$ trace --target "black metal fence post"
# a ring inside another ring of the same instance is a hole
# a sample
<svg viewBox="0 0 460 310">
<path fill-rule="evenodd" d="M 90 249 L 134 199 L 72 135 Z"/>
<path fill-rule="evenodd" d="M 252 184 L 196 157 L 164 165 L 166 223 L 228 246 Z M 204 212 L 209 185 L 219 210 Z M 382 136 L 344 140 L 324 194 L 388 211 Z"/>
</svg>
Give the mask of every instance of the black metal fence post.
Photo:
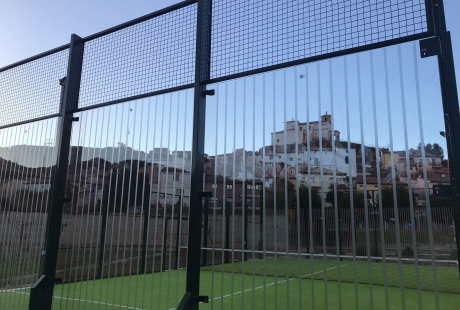
<svg viewBox="0 0 460 310">
<path fill-rule="evenodd" d="M 188 246 L 186 292 L 178 308 L 181 309 L 198 310 L 200 301 L 204 300 L 199 297 L 200 277 L 200 261 L 202 202 L 203 190 L 204 154 L 206 103 L 206 96 L 215 93 L 212 91 L 206 91 L 206 83 L 210 78 L 210 56 L 211 34 L 211 12 L 212 0 L 198 0 L 197 19 L 196 51 L 195 66 L 194 99 L 194 111 L 193 130 L 192 153 L 191 190 L 190 201 L 189 224 L 189 235 Z"/>
<path fill-rule="evenodd" d="M 72 122 L 78 120 L 73 118 L 73 114 L 68 114 L 67 112 L 77 107 L 78 102 L 83 56 L 84 44 L 79 36 L 72 34 L 70 44 L 68 65 L 66 78 L 60 83 L 65 85 L 65 90 L 61 105 L 60 118 L 58 127 L 57 150 L 58 154 L 55 172 L 54 173 L 50 212 L 48 216 L 45 255 L 44 261 L 43 274 L 35 284 L 31 288 L 29 304 L 29 310 L 50 310 L 52 305 L 54 287 L 59 245 L 63 207 L 65 202 L 66 184 L 70 146 Z"/>
<path fill-rule="evenodd" d="M 108 206 L 109 202 L 108 191 L 108 185 L 104 187 L 104 191 L 102 203 L 102 220 L 100 236 L 100 241 L 98 261 L 98 265 L 97 278 L 100 279 L 103 277 L 103 266 L 105 254 L 106 234 L 107 221 L 108 213 Z"/>
<path fill-rule="evenodd" d="M 207 242 L 208 234 L 207 234 L 209 226 L 209 199 L 205 198 L 204 201 L 205 208 L 204 209 L 204 218 L 203 237 L 203 247 L 206 248 L 207 248 Z M 202 254 L 202 265 L 205 266 L 207 265 L 207 250 L 205 249 L 203 249 Z"/>
<path fill-rule="evenodd" d="M 167 246 L 167 242 L 168 224 L 168 218 L 165 218 L 164 222 L 163 233 L 163 240 L 162 263 L 161 270 L 164 271 L 166 270 L 166 260 Z M 170 220 L 173 221 L 173 218 Z"/>
<path fill-rule="evenodd" d="M 450 33 L 447 29 L 446 25 L 443 0 L 432 0 L 434 26 L 434 30 L 436 35 L 436 43 L 441 45 L 437 49 L 438 62 L 440 78 L 442 101 L 445 120 L 445 134 L 447 145 L 450 171 L 452 188 L 452 195 L 457 246 L 457 253 L 460 253 L 460 207 L 459 203 L 460 187 L 460 119 L 459 102 L 456 79 L 451 38 Z M 459 264 L 460 269 L 460 255 L 457 255 Z"/>
<path fill-rule="evenodd" d="M 226 207 L 226 211 L 225 212 L 226 214 L 225 219 L 226 223 L 225 225 L 226 229 L 225 236 L 225 249 L 224 253 L 225 263 L 229 263 L 230 259 L 229 260 L 229 255 L 230 253 L 226 250 L 230 249 L 230 213 L 231 215 L 230 207 L 233 205 L 225 200 Z"/>
<path fill-rule="evenodd" d="M 150 216 L 150 211 L 151 207 L 150 202 L 150 197 L 151 193 L 150 190 L 151 186 L 146 186 L 144 193 L 143 212 L 144 216 L 143 229 L 142 250 L 141 259 L 141 266 L 139 272 L 140 273 L 145 273 L 146 271 L 146 264 L 148 248 L 147 249 L 148 239 L 149 222 Z M 153 182 L 151 179 L 149 182 Z M 151 271 L 154 272 L 154 270 Z"/>
<path fill-rule="evenodd" d="M 263 229 L 264 221 L 263 223 L 265 208 L 263 207 L 264 205 L 263 201 L 264 202 L 263 190 L 262 188 L 260 192 L 259 207 L 259 236 L 259 251 L 263 251 L 264 247 L 263 246 L 263 237 L 264 239 L 263 233 Z M 260 253 L 259 258 L 263 258 L 263 254 L 261 254 Z"/>
<path fill-rule="evenodd" d="M 243 251 L 243 255 L 242 259 L 247 262 L 247 252 L 248 234 L 247 232 L 248 228 L 248 206 L 247 199 L 248 201 L 247 192 L 247 184 L 248 184 L 245 179 L 243 182 L 244 189 L 243 187 L 243 212 L 244 230 Z"/>
<path fill-rule="evenodd" d="M 180 248 L 181 228 L 183 218 L 181 216 L 181 212 L 178 212 L 177 218 L 176 233 L 176 256 L 175 269 L 181 268 L 180 267 Z M 182 203 L 182 196 L 183 198 L 182 192 L 181 195 L 179 197 L 179 210 L 181 210 L 183 206 Z"/>
</svg>

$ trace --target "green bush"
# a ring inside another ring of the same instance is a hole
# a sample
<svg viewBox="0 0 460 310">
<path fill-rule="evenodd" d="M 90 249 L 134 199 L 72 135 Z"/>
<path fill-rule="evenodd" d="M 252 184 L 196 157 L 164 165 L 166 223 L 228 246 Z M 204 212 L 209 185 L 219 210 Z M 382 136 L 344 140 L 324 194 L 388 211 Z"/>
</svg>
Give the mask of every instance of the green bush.
<svg viewBox="0 0 460 310">
<path fill-rule="evenodd" d="M 414 252 L 412 248 L 410 247 L 406 247 L 402 252 L 402 257 L 405 258 L 413 258 L 414 256 Z"/>
</svg>

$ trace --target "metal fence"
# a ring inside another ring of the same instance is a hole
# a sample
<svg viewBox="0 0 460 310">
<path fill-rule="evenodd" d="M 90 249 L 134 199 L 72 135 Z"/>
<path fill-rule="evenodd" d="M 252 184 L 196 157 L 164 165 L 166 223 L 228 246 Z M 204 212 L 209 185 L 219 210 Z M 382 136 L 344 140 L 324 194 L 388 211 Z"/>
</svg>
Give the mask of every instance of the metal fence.
<svg viewBox="0 0 460 310">
<path fill-rule="evenodd" d="M 0 309 L 124 308 L 131 309 L 197 309 L 208 301 L 211 308 L 317 309 L 365 309 L 417 308 L 442 309 L 455 301 L 460 291 L 458 272 L 459 227 L 460 119 L 450 35 L 445 26 L 442 0 L 248 1 L 188 0 L 85 38 L 72 34 L 71 43 L 0 69 Z M 442 143 L 425 144 L 440 139 L 431 132 L 443 130 Z M 438 56 L 437 64 L 424 58 Z M 443 155 L 441 145 L 448 147 Z"/>
</svg>

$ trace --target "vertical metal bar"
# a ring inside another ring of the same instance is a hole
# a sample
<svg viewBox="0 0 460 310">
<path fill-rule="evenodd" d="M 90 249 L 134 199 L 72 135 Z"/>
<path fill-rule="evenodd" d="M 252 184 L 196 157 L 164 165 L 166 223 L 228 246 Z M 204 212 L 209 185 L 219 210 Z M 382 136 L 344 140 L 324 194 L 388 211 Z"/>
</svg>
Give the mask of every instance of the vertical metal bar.
<svg viewBox="0 0 460 310">
<path fill-rule="evenodd" d="M 402 111 L 404 132 L 406 165 L 406 169 L 408 184 L 410 214 L 411 232 L 415 266 L 416 283 L 417 291 L 418 302 L 418 306 L 420 310 L 422 309 L 422 303 L 420 283 L 420 277 L 418 257 L 418 252 L 416 239 L 415 222 L 414 209 L 413 194 L 411 177 L 411 173 L 409 153 L 408 131 L 407 127 L 406 106 L 406 100 L 405 95 L 403 71 L 401 46 L 399 44 L 398 49 L 398 62 L 399 66 L 400 86 L 401 95 Z"/>
<path fill-rule="evenodd" d="M 142 180 L 141 208 L 142 215 L 141 213 L 142 230 L 139 226 L 137 257 L 136 276 L 136 293 L 135 297 L 134 304 L 137 304 L 137 295 L 139 280 L 139 275 L 141 272 L 141 270 L 144 266 L 145 262 L 142 258 L 142 256 L 146 252 L 141 250 L 141 241 L 144 242 L 145 229 L 148 229 L 149 225 L 148 224 L 149 214 L 145 208 L 146 202 L 148 199 L 146 187 L 149 184 L 146 184 L 147 180 L 147 165 L 148 145 L 149 131 L 148 126 L 149 122 L 147 120 L 146 125 L 145 151 L 144 160 L 144 168 L 143 166 Z M 145 117 L 149 120 L 150 114 L 150 97 L 147 103 L 148 107 L 147 115 L 143 113 L 144 109 L 144 101 L 142 101 L 142 118 Z M 139 137 L 139 152 L 141 148 L 141 134 Z M 143 308 L 144 296 L 145 290 L 143 290 L 142 303 Z M 140 132 L 144 131 L 141 124 L 140 128 Z M 146 277 L 144 275 L 143 279 L 145 284 Z M 139 165 L 140 159 L 139 159 L 138 166 L 138 174 L 139 172 Z M 141 260 L 139 260 L 139 255 L 141 252 Z M 142 243 L 142 249 L 146 244 Z M 141 229 L 143 235 L 141 239 Z M 140 151 L 139 153 L 139 158 L 140 158 Z M 137 196 L 137 190 L 136 192 L 136 198 Z"/>
<path fill-rule="evenodd" d="M 310 101 L 309 72 L 309 66 L 305 64 L 306 89 L 306 118 L 307 140 L 307 168 L 308 200 L 308 226 L 309 230 L 308 237 L 309 249 L 307 249 L 310 254 L 310 260 L 311 296 L 312 309 L 315 309 L 314 286 L 314 273 L 315 275 L 314 266 L 314 256 L 313 233 L 313 222 L 312 193 L 311 186 L 312 188 L 311 175 L 311 162 L 310 158 L 311 154 L 311 143 L 310 120 Z"/>
<path fill-rule="evenodd" d="M 289 214 L 288 207 L 289 209 L 288 192 L 288 175 L 287 173 L 288 169 L 289 157 L 287 147 L 287 122 L 286 103 L 287 99 L 286 80 L 286 73 L 287 69 L 283 69 L 283 95 L 284 129 L 284 150 L 283 155 L 285 159 L 284 166 L 284 215 L 285 219 L 284 223 L 285 237 L 285 250 L 286 254 L 285 261 L 286 265 L 285 269 L 286 281 L 286 309 L 290 309 L 289 294 L 289 233 Z"/>
<path fill-rule="evenodd" d="M 84 45 L 80 40 L 79 36 L 72 34 L 71 38 L 67 74 L 65 85 L 65 93 L 61 105 L 60 133 L 57 146 L 59 156 L 58 156 L 53 184 L 53 189 L 51 205 L 47 226 L 47 239 L 43 275 L 32 287 L 29 305 L 29 309 L 51 309 L 57 261 L 59 242 L 61 230 L 62 211 L 63 209 L 70 145 L 72 121 L 72 115 L 67 115 L 67 111 L 76 107 L 78 102 L 79 88 L 80 84 Z"/>
<path fill-rule="evenodd" d="M 319 150 L 320 188 L 321 210 L 321 220 L 323 255 L 323 272 L 324 294 L 324 305 L 326 310 L 328 309 L 328 299 L 327 276 L 327 263 L 326 232 L 325 208 L 324 191 L 324 179 L 322 154 L 323 150 L 322 123 L 322 117 L 321 108 L 322 104 L 321 85 L 321 79 L 320 62 L 317 62 L 317 79 L 318 113 L 318 128 Z"/>
<path fill-rule="evenodd" d="M 296 171 L 295 178 L 296 182 L 295 186 L 296 194 L 296 213 L 297 253 L 297 264 L 298 292 L 298 304 L 299 302 L 298 308 L 302 310 L 302 276 L 301 243 L 301 230 L 300 225 L 301 221 L 299 189 L 300 184 L 299 173 L 299 145 L 298 110 L 298 69 L 296 66 L 294 77 L 294 88 L 295 122 L 295 173 Z"/>
<path fill-rule="evenodd" d="M 108 268 L 107 275 L 109 279 L 106 282 L 106 290 L 107 294 L 106 299 L 106 303 L 108 302 L 109 296 L 108 292 L 110 283 L 110 274 L 112 262 L 113 234 L 114 236 L 116 213 L 116 203 L 118 180 L 118 172 L 119 171 L 115 172 L 116 176 L 113 176 L 115 168 L 114 170 L 111 166 L 109 180 L 108 188 L 109 186 L 108 195 L 108 210 L 110 210 L 110 200 L 112 189 L 112 181 L 114 181 L 115 186 L 114 190 L 113 197 L 112 221 L 111 225 L 110 246 L 108 264 Z M 115 114 L 114 121 L 118 123 L 118 109 L 120 106 L 123 110 L 123 104 L 115 106 Z M 114 125 L 115 129 L 113 133 L 113 137 L 112 144 L 115 150 L 116 128 Z M 121 146 L 119 143 L 117 159 L 117 163 L 120 162 Z M 112 151 L 111 163 L 114 163 L 114 151 Z M 118 124 L 122 124 L 124 114 L 122 110 L 121 116 L 122 114 L 121 122 Z M 101 296 L 102 294 L 102 285 L 103 281 L 101 281 Z M 121 142 L 121 138 L 117 141 Z M 114 274 L 116 278 L 116 271 Z M 101 276 L 103 278 L 103 272 Z M 115 279 L 114 284 L 115 286 Z"/>
<path fill-rule="evenodd" d="M 192 152 L 192 163 L 189 220 L 189 234 L 187 260 L 188 260 L 186 286 L 186 293 L 179 306 L 179 309 L 184 309 L 197 310 L 199 306 L 198 298 L 199 294 L 200 272 L 201 221 L 202 209 L 202 204 L 204 153 L 206 102 L 206 98 L 204 93 L 207 87 L 201 84 L 209 79 L 210 73 L 210 55 L 211 33 L 211 10 L 212 0 L 198 0 L 195 69 L 194 96 L 194 112 Z"/>
<path fill-rule="evenodd" d="M 261 204 L 261 209 L 260 211 L 262 215 L 261 224 L 262 228 L 261 235 L 263 250 L 263 303 L 263 309 L 266 309 L 266 244 L 267 240 L 266 235 L 266 204 L 265 197 L 266 189 L 265 185 L 266 177 L 266 165 L 265 158 L 266 154 L 265 135 L 265 117 L 266 113 L 265 109 L 266 99 L 266 82 L 265 80 L 266 74 L 263 74 L 262 101 L 263 106 L 262 125 L 262 139 L 263 151 L 262 168 L 263 178 L 262 191 L 260 199 Z"/>
<path fill-rule="evenodd" d="M 353 261 L 353 266 L 355 302 L 355 309 L 358 310 L 359 308 L 358 288 L 357 273 L 356 250 L 355 222 L 355 213 L 353 197 L 353 184 L 352 165 L 349 165 L 349 181 L 350 203 L 350 217 L 351 225 Z M 347 140 L 348 153 L 351 154 L 350 129 L 350 124 L 349 101 L 350 101 L 349 94 L 348 71 L 347 57 L 344 57 L 344 71 L 345 79 L 344 77 L 345 91 L 346 111 L 347 133 Z"/>
<path fill-rule="evenodd" d="M 139 129 L 138 152 L 136 172 L 135 178 L 134 195 L 134 200 L 133 204 L 134 208 L 133 217 L 132 221 L 133 221 L 131 233 L 131 246 L 130 253 L 131 253 L 129 269 L 129 276 L 132 276 L 132 266 L 133 260 L 135 228 L 136 224 L 137 202 L 138 197 L 139 181 L 140 156 L 141 150 L 141 142 L 143 129 L 142 128 L 144 112 L 143 109 L 144 105 L 142 99 L 141 101 Z M 132 133 L 133 137 L 132 142 L 132 154 L 134 153 L 134 149 L 135 147 L 134 142 L 136 129 L 137 119 L 137 112 L 138 108 L 135 107 L 134 122 Z M 138 277 L 138 271 L 139 259 L 138 255 L 136 255 L 137 265 L 135 269 L 136 277 L 136 288 L 133 290 L 135 291 L 134 304 L 136 304 L 137 293 Z M 130 197 L 132 193 L 128 192 L 128 212 L 129 214 Z M 130 291 L 130 286 L 132 281 L 128 278 L 128 292 Z M 140 223 L 142 223 L 144 214 L 141 211 L 140 219 Z M 131 157 L 131 172 L 132 170 L 132 164 L 134 160 L 133 154 Z M 129 305 L 129 300 L 130 295 L 128 294 L 127 302 L 125 303 Z M 133 182 L 130 171 L 130 186 L 132 182 Z"/>
<path fill-rule="evenodd" d="M 374 307 L 373 298 L 372 275 L 370 243 L 369 224 L 369 220 L 368 199 L 367 195 L 366 168 L 366 160 L 365 151 L 363 110 L 362 108 L 363 102 L 362 84 L 361 75 L 360 55 L 358 52 L 357 57 L 357 67 L 358 85 L 359 107 L 360 123 L 361 145 L 362 174 L 363 175 L 364 201 L 365 225 L 366 245 L 367 263 L 367 267 L 369 288 L 370 308 L 373 309 Z"/>
<path fill-rule="evenodd" d="M 182 178 L 181 184 L 180 207 L 179 217 L 178 232 L 178 239 L 176 244 L 177 252 L 177 260 L 176 283 L 179 283 L 179 276 L 180 270 L 179 272 L 180 264 L 180 244 L 182 233 L 182 224 L 183 204 L 184 190 L 185 168 L 185 158 L 183 158 L 183 166 L 181 178 Z M 188 93 L 188 89 L 185 93 L 185 97 L 184 118 L 184 124 L 188 123 L 187 122 L 187 114 L 189 98 Z M 186 130 L 187 126 L 182 126 L 184 127 L 183 136 L 183 144 L 182 149 L 185 155 L 185 143 L 187 135 L 187 131 Z M 179 285 L 176 285 L 176 305 L 178 302 L 178 295 Z M 191 169 L 188 166 L 187 169 Z"/>
<path fill-rule="evenodd" d="M 172 93 L 166 95 L 169 97 L 169 113 L 167 135 L 168 138 L 167 143 L 167 161 L 165 178 L 164 189 L 164 198 L 163 213 L 163 217 L 164 221 L 163 222 L 165 226 L 164 231 L 167 232 L 167 224 L 168 194 L 169 170 L 170 172 L 169 159 L 170 154 L 169 152 L 170 148 L 171 128 L 172 104 Z M 167 250 L 167 235 L 164 236 L 164 241 L 162 245 L 163 257 L 162 266 L 164 266 L 163 271 L 166 270 L 165 266 L 166 262 L 165 262 Z M 162 283 L 163 275 L 160 271 L 159 294 L 159 309 L 161 306 L 161 300 L 162 296 L 161 291 L 163 287 Z M 171 214 L 171 225 L 173 224 L 173 217 Z M 173 229 L 171 226 L 171 236 L 172 236 Z M 169 293 L 169 285 L 167 289 Z M 168 276 L 170 273 L 168 271 Z"/>
<path fill-rule="evenodd" d="M 246 140 L 246 91 L 247 77 L 243 81 L 243 88 L 242 93 L 243 97 L 242 112 L 243 123 L 242 130 L 242 140 L 243 145 L 242 150 L 242 167 L 243 171 L 242 192 L 242 214 L 242 250 L 241 265 L 242 269 L 241 274 L 241 308 L 244 309 L 244 294 L 245 266 L 245 262 L 247 259 L 246 249 L 247 239 L 247 189 L 247 159 L 245 142 Z M 234 159 L 236 156 L 236 148 L 234 151 Z M 236 121 L 234 126 L 236 129 Z"/>
<path fill-rule="evenodd" d="M 457 246 L 457 253 L 460 253 L 460 203 L 459 199 L 460 191 L 460 127 L 459 101 L 456 80 L 456 76 L 453 55 L 452 45 L 450 32 L 446 28 L 444 5 L 442 0 L 432 0 L 433 4 L 433 12 L 435 33 L 440 38 L 442 54 L 438 56 L 438 66 L 439 70 L 442 100 L 445 119 L 445 133 L 447 145 L 451 179 L 452 189 L 452 203 L 453 201 L 455 227 Z M 459 269 L 460 267 L 460 255 L 458 255 Z"/>
<path fill-rule="evenodd" d="M 217 229 L 216 224 L 216 214 L 218 197 L 217 196 L 217 170 L 218 150 L 217 145 L 218 147 L 219 119 L 219 98 L 220 94 L 219 90 L 219 84 L 216 90 L 217 94 L 216 103 L 216 112 L 215 135 L 215 149 L 214 156 L 215 154 L 214 163 L 214 181 L 213 183 L 215 186 L 213 193 L 214 202 L 213 203 L 213 218 L 212 229 L 213 233 L 212 240 L 212 269 L 211 292 L 211 309 L 215 308 L 214 307 L 214 294 L 215 272 L 215 254 L 216 232 Z M 225 187 L 223 187 L 221 192 L 225 193 Z M 222 201 L 225 202 L 225 194 Z M 223 241 L 221 244 L 221 248 L 223 248 Z M 221 257 L 221 262 L 223 259 L 223 254 Z"/>
<path fill-rule="evenodd" d="M 424 182 L 424 189 L 426 204 L 426 210 L 428 233 L 430 249 L 430 254 L 432 269 L 433 282 L 435 297 L 435 305 L 437 310 L 439 310 L 439 298 L 438 291 L 437 276 L 435 256 L 434 241 L 432 219 L 432 211 L 430 203 L 430 195 L 428 187 L 427 169 L 427 165 L 425 153 L 425 148 L 421 147 Z M 417 56 L 416 45 L 414 41 L 413 46 L 413 51 L 414 63 L 416 92 L 417 100 L 419 122 L 420 138 L 421 146 L 425 146 L 423 124 L 422 120 L 421 97 L 419 75 Z"/>
<path fill-rule="evenodd" d="M 154 168 L 153 157 L 151 164 L 151 172 L 150 177 L 149 184 L 145 184 L 148 180 L 147 175 L 147 158 L 148 154 L 149 128 L 149 122 L 147 122 L 147 132 L 145 144 L 146 146 L 146 151 L 144 160 L 145 164 L 144 171 L 145 177 L 143 192 L 143 201 L 142 203 L 144 215 L 143 232 L 142 240 L 141 261 L 141 265 L 139 273 L 144 273 L 144 287 L 145 288 L 146 277 L 145 275 L 147 271 L 146 269 L 148 246 L 148 242 L 150 221 L 151 201 L 152 190 L 153 180 L 153 166 Z M 150 120 L 151 96 L 148 101 L 148 106 L 147 119 Z M 145 289 L 143 289 L 143 293 L 142 308 L 144 304 Z M 152 158 L 154 154 L 154 145 L 152 148 Z"/>
<path fill-rule="evenodd" d="M 163 129 L 164 109 L 164 99 L 163 99 L 161 120 L 160 141 L 160 149 L 159 156 L 160 160 L 157 166 L 157 171 L 156 169 L 157 177 L 157 190 L 156 194 L 155 215 L 153 245 L 152 270 L 152 274 L 151 281 L 152 281 L 151 290 L 150 308 L 153 309 L 153 304 L 154 294 L 153 296 L 154 288 L 154 278 L 155 272 L 156 252 L 157 238 L 158 224 L 159 202 L 160 191 L 161 171 L 161 167 L 160 165 L 161 161 Z M 153 178 L 155 171 L 154 166 L 155 150 L 156 128 L 156 124 L 154 125 L 153 142 L 152 158 L 151 179 L 151 184 L 153 184 Z M 155 119 L 157 119 L 158 96 L 155 99 Z"/>
<path fill-rule="evenodd" d="M 226 198 L 227 190 L 227 186 L 226 181 L 227 177 L 226 173 L 227 169 L 226 161 L 227 157 L 226 155 L 227 133 L 227 119 L 228 95 L 228 83 L 225 83 L 225 93 L 224 100 L 225 104 L 224 115 L 224 142 L 223 146 L 224 150 L 223 171 L 223 192 L 222 196 L 223 204 L 223 209 L 222 214 L 223 218 L 222 222 L 223 222 L 221 233 L 222 240 L 221 265 L 221 295 L 220 299 L 221 309 L 223 309 L 224 283 L 224 264 L 228 262 L 228 252 L 225 250 L 228 249 L 229 235 L 229 221 L 227 203 Z M 225 246 L 223 245 L 225 240 Z"/>
<path fill-rule="evenodd" d="M 392 120 L 391 113 L 391 107 L 390 88 L 388 70 L 388 63 L 387 50 L 383 49 L 384 57 L 385 79 L 386 96 L 387 104 L 387 109 L 389 129 L 390 153 L 391 162 L 392 178 L 393 197 L 394 207 L 395 229 L 397 247 L 398 265 L 400 288 L 401 302 L 401 306 L 403 310 L 405 309 L 404 284 L 402 268 L 401 245 L 400 229 L 399 210 L 398 206 L 397 197 L 396 174 L 394 157 L 393 138 Z"/>
<path fill-rule="evenodd" d="M 256 247 L 255 236 L 255 221 L 256 221 L 255 217 L 256 205 L 255 200 L 256 202 L 255 191 L 256 186 L 255 183 L 255 174 L 256 176 L 255 167 L 256 163 L 255 158 L 256 154 L 255 153 L 255 142 L 256 132 L 255 125 L 256 119 L 255 114 L 256 110 L 255 105 L 256 107 L 256 79 L 253 75 L 253 83 L 252 85 L 253 89 L 252 93 L 253 115 L 253 120 L 252 118 L 253 126 L 252 130 L 253 132 L 253 136 L 252 159 L 252 177 L 253 175 L 252 182 L 252 251 L 253 249 L 252 258 L 252 308 L 255 308 L 255 261 L 256 257 L 255 252 Z M 260 198 L 259 201 L 259 211 L 261 214 L 260 205 Z"/>
<path fill-rule="evenodd" d="M 273 100 L 273 129 L 274 137 L 272 138 L 273 156 L 273 211 L 274 215 L 273 219 L 274 225 L 273 231 L 274 237 L 273 241 L 274 245 L 274 294 L 275 298 L 274 299 L 275 309 L 278 309 L 278 298 L 276 298 L 278 295 L 278 269 L 277 271 L 278 263 L 278 244 L 277 235 L 278 231 L 277 216 L 277 188 L 276 184 L 277 170 L 276 156 L 277 152 L 276 135 L 276 71 L 273 74 L 272 86 Z"/>
<path fill-rule="evenodd" d="M 97 273 L 95 273 L 95 278 L 101 279 L 103 272 L 103 265 L 105 253 L 106 235 L 107 222 L 108 212 L 108 186 L 105 186 L 106 166 L 107 160 L 108 138 L 108 134 L 109 130 L 107 125 L 106 144 L 103 169 L 102 168 L 103 174 L 101 185 L 102 185 L 102 191 L 101 208 L 99 216 L 102 216 L 102 221 L 100 229 L 101 233 L 100 234 L 99 248 L 98 261 Z M 101 151 L 102 149 L 100 141 L 99 146 L 99 158 L 101 158 Z M 108 120 L 110 120 L 110 108 L 108 114 Z M 101 133 L 101 140 L 102 142 L 102 137 L 103 131 Z M 103 119 L 104 121 L 105 111 L 103 115 Z M 98 176 L 99 174 L 99 166 L 98 168 Z M 105 125 L 103 120 L 102 124 Z"/>
<path fill-rule="evenodd" d="M 234 118 L 233 123 L 233 143 L 232 166 L 232 204 L 231 202 L 232 210 L 232 244 L 231 259 L 232 263 L 231 268 L 231 309 L 233 310 L 234 300 L 234 284 L 235 250 L 235 213 L 236 205 L 235 207 L 236 193 L 235 195 L 236 189 L 236 176 L 235 178 L 236 172 L 236 124 L 237 88 L 237 80 L 234 84 L 233 109 L 233 114 Z"/>
<path fill-rule="evenodd" d="M 335 226 L 336 234 L 337 270 L 338 298 L 338 306 L 339 310 L 343 309 L 342 308 L 341 278 L 340 268 L 341 254 L 341 243 L 339 211 L 338 203 L 337 190 L 337 178 L 336 174 L 337 168 L 337 153 L 335 141 L 335 126 L 334 122 L 335 118 L 334 109 L 334 92 L 333 75 L 332 60 L 329 60 L 329 85 L 331 108 L 331 137 L 332 143 L 331 143 L 333 155 L 333 184 L 334 200 Z"/>
<path fill-rule="evenodd" d="M 373 52 L 371 50 L 370 57 L 371 78 L 372 90 L 373 116 L 374 120 L 375 143 L 376 151 L 376 166 L 377 170 L 378 190 L 378 197 L 379 201 L 378 204 L 379 208 L 380 228 L 381 248 L 382 264 L 382 268 L 384 280 L 384 289 L 386 310 L 389 310 L 389 304 L 388 281 L 387 271 L 386 264 L 386 251 L 384 233 L 383 206 L 381 186 L 380 156 L 379 151 L 378 129 L 376 101 L 375 82 L 375 77 L 373 56 Z M 373 256 L 379 256 L 377 249 Z M 374 203 L 374 196 L 372 200 Z"/>
<path fill-rule="evenodd" d="M 176 179 L 177 173 L 177 156 L 178 144 L 179 122 L 179 109 L 180 95 L 181 94 L 177 93 L 176 120 L 176 131 L 175 144 L 174 142 L 175 148 L 175 155 L 173 177 L 173 183 L 172 200 L 171 223 L 171 233 L 170 244 L 169 263 L 168 284 L 168 288 L 167 301 L 166 308 L 169 309 L 169 301 L 170 291 L 171 281 L 170 283 L 171 277 L 171 265 L 173 254 L 172 248 L 173 242 L 172 238 L 174 229 L 174 219 L 175 207 L 176 203 L 175 201 L 177 196 L 176 193 L 176 183 L 179 181 Z M 179 240 L 179 225 L 180 219 L 178 215 L 177 219 L 176 240 L 176 252 L 177 254 L 178 245 L 177 241 Z M 179 202 L 180 202 L 182 194 L 179 197 Z M 184 153 L 182 158 L 185 158 Z M 184 168 L 182 164 L 182 171 Z"/>
</svg>

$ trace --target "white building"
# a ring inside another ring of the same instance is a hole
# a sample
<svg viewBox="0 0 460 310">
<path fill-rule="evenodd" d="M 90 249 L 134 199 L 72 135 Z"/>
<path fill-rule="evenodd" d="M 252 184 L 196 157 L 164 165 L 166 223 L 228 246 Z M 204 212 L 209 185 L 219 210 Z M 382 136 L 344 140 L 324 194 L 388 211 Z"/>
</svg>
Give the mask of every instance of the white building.
<svg viewBox="0 0 460 310">
<path fill-rule="evenodd" d="M 161 169 L 160 173 L 158 180 L 159 184 L 153 184 L 152 187 L 151 200 L 153 204 L 156 204 L 158 199 L 160 204 L 164 206 L 167 204 L 173 204 L 178 203 L 182 194 L 182 201 L 184 206 L 189 206 L 191 182 L 190 172 L 169 166 Z"/>
<path fill-rule="evenodd" d="M 327 114 L 321 116 L 321 125 L 318 121 L 303 123 L 294 120 L 286 122 L 286 135 L 284 130 L 276 132 L 271 134 L 271 145 L 295 144 L 297 141 L 298 145 L 307 143 L 307 124 L 309 128 L 310 141 L 317 140 L 321 137 L 323 140 L 332 141 L 333 134 L 337 142 L 340 140 L 340 132 L 336 130 L 332 131 L 331 119 L 331 115 Z M 320 124 L 321 126 L 321 134 L 320 131 Z M 297 128 L 297 136 L 296 133 L 296 126 Z M 286 136 L 286 142 L 285 139 L 285 134 Z"/>
<path fill-rule="evenodd" d="M 328 169 L 332 171 L 335 169 L 337 171 L 349 175 L 351 169 L 351 177 L 357 177 L 356 153 L 356 149 L 351 149 L 350 152 L 346 149 L 338 148 L 335 152 L 331 150 L 325 150 L 321 151 L 317 150 L 311 151 L 305 151 L 298 153 L 277 153 L 274 155 L 266 155 L 265 158 L 261 155 L 257 156 L 256 160 L 265 161 L 266 168 L 273 168 L 273 163 L 284 163 L 288 166 L 295 167 L 296 159 L 299 166 L 310 166 L 311 169 L 319 168 Z"/>
</svg>

